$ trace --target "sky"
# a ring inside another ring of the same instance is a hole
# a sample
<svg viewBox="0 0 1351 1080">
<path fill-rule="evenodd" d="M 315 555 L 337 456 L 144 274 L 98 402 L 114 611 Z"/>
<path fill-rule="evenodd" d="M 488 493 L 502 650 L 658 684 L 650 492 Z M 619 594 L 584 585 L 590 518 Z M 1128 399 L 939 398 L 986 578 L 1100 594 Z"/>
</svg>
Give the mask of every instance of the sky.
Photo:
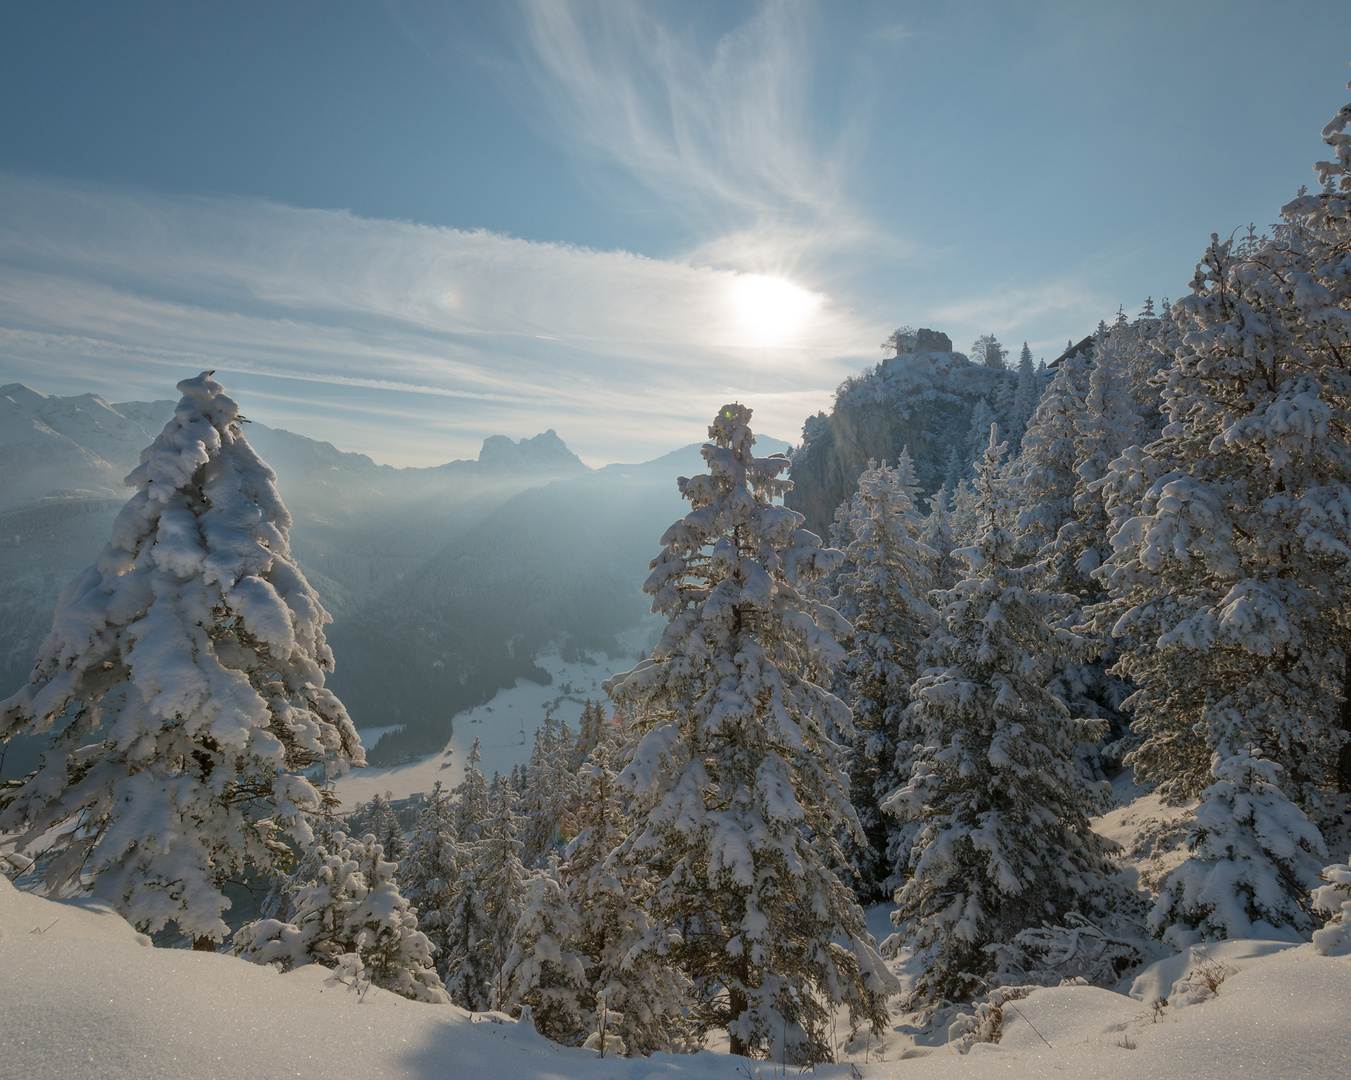
<svg viewBox="0 0 1351 1080">
<path fill-rule="evenodd" d="M 552 427 L 589 464 L 644 460 L 702 438 L 719 404 L 738 399 L 754 408 L 756 430 L 793 442 L 845 377 L 882 359 L 879 343 L 900 324 L 944 330 L 963 351 L 984 332 L 1048 360 L 1117 312 L 1184 293 L 1210 233 L 1271 224 L 1326 153 L 1319 132 L 1348 98 L 1351 3 L 1331 2 L 794 2 L 571 0 L 157 3 L 0 2 L 0 379 L 57 394 L 97 393 L 109 401 L 172 398 L 176 381 L 211 367 L 250 417 L 400 466 L 475 456 L 488 434 L 523 438 Z"/>
</svg>

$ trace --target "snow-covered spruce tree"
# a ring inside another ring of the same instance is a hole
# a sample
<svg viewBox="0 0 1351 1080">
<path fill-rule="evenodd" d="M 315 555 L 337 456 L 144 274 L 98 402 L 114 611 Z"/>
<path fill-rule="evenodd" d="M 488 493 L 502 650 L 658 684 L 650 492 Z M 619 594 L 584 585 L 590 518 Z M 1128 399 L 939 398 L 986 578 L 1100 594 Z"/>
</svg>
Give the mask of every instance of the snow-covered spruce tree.
<svg viewBox="0 0 1351 1080">
<path fill-rule="evenodd" d="M 523 821 L 522 836 L 523 845 L 522 862 L 529 867 L 542 866 L 551 851 L 576 832 L 575 817 L 577 797 L 577 779 L 570 762 L 576 742 L 565 721 L 556 720 L 547 711 L 544 722 L 537 730 L 530 760 L 526 769 L 524 790 L 519 813 Z"/>
<path fill-rule="evenodd" d="M 950 498 L 948 488 L 944 486 L 928 498 L 929 512 L 924 520 L 917 538 L 935 554 L 930 566 L 932 582 L 935 588 L 948 589 L 955 585 L 956 577 L 951 553 L 954 547 L 954 535 L 949 504 Z"/>
<path fill-rule="evenodd" d="M 287 970 L 313 962 L 341 967 L 359 979 L 410 999 L 443 1004 L 450 1000 L 433 965 L 433 944 L 417 928 L 416 914 L 398 888 L 393 875 L 397 865 L 383 859 L 382 849 L 371 833 L 358 841 L 341 832 L 334 833 L 331 850 L 320 846 L 316 880 L 298 893 L 296 912 L 290 923 L 270 918 L 245 925 L 234 935 L 234 953 L 259 963 L 279 963 Z"/>
<path fill-rule="evenodd" d="M 488 783 L 478 765 L 481 760 L 480 741 L 477 737 L 472 746 L 466 762 L 462 781 L 455 791 L 455 827 L 457 835 L 464 844 L 473 844 L 481 837 L 484 824 L 490 815 Z"/>
<path fill-rule="evenodd" d="M 493 960 L 493 928 L 487 912 L 472 861 L 468 859 L 461 864 L 448 902 L 446 924 L 438 935 L 445 943 L 445 953 L 438 956 L 438 968 L 452 1003 L 471 1011 L 486 1011 L 492 1007 Z"/>
<path fill-rule="evenodd" d="M 1198 796 L 1212 782 L 1211 757 L 1223 747 L 1277 763 L 1284 792 L 1315 818 L 1323 811 L 1324 793 L 1338 782 L 1339 755 L 1348 742 L 1337 707 L 1347 696 L 1351 562 L 1351 283 L 1344 269 L 1351 254 L 1351 153 L 1345 131 L 1351 110 L 1344 110 L 1325 133 L 1339 160 L 1320 164 L 1328 189 L 1287 204 L 1273 238 L 1212 239 L 1186 296 L 1172 309 L 1181 335 L 1163 393 L 1169 422 L 1158 440 L 1115 460 L 1103 487 L 1114 515 L 1113 557 L 1100 573 L 1114 597 L 1097 615 L 1124 644 L 1118 669 L 1139 687 L 1131 699 L 1142 744 L 1131 756 L 1138 776 L 1177 800 Z"/>
<path fill-rule="evenodd" d="M 445 958 L 451 953 L 450 931 L 454 918 L 454 890 L 467 854 L 459 843 L 454 826 L 454 804 L 438 780 L 419 811 L 411 843 L 400 865 L 402 892 L 418 913 L 418 926 L 436 948 L 439 970 L 443 970 Z"/>
<path fill-rule="evenodd" d="M 885 1023 L 885 997 L 895 986 L 866 932 L 862 910 L 834 870 L 844 859 L 836 838 L 841 830 L 858 831 L 837 748 L 824 734 L 827 723 L 849 732 L 848 709 L 821 685 L 844 655 L 832 635 L 848 627 L 829 606 L 803 598 L 798 587 L 825 572 L 841 557 L 801 527 L 802 516 L 773 502 L 788 489 L 786 456 L 754 457 L 749 408 L 733 403 L 720 409 L 702 452 L 710 473 L 678 481 L 692 511 L 669 528 L 644 588 L 670 622 L 651 657 L 607 685 L 617 701 L 633 707 L 641 737 L 623 779 L 638 801 L 636 825 L 622 852 L 628 862 L 649 866 L 658 884 L 649 906 L 659 939 L 694 982 L 698 996 L 693 1014 L 703 1028 L 727 1027 L 734 1054 L 772 1054 L 786 1061 L 825 1061 L 833 1053 L 826 1034 L 830 1008 L 847 1004 L 854 1023 Z"/>
<path fill-rule="evenodd" d="M 910 782 L 891 796 L 883 806 L 921 825 L 911 857 L 911 878 L 897 893 L 893 919 L 922 960 L 924 970 L 914 986 L 912 1006 L 964 1000 L 980 991 L 997 966 L 990 947 L 1011 941 L 1020 931 L 1076 913 L 1093 917 L 1109 910 L 1117 894 L 1109 842 L 1093 834 L 1087 816 L 1104 805 L 1108 787 L 1086 781 L 1076 765 L 1075 747 L 1096 738 L 1101 723 L 1071 719 L 1064 703 L 1045 688 L 1051 664 L 1083 647 L 1083 640 L 1059 624 L 1075 598 L 1040 590 L 1045 568 L 1035 562 L 1016 567 L 1018 540 L 1003 523 L 1012 515 L 998 463 L 1005 449 L 992 425 L 988 449 L 978 466 L 975 490 L 985 526 L 975 544 L 958 552 L 968 563 L 970 573 L 950 591 L 935 595 L 942 602 L 937 629 L 925 649 L 931 668 L 913 685 L 914 721 L 922 728 L 924 746 Z"/>
<path fill-rule="evenodd" d="M 850 795 L 865 836 L 863 845 L 846 841 L 860 896 L 874 903 L 892 895 L 908 864 L 913 829 L 880 812 L 878 801 L 910 779 L 916 735 L 905 721 L 910 686 L 916 678 L 916 654 L 932 628 L 933 612 L 925 598 L 932 581 L 929 568 L 937 554 L 916 540 L 923 523 L 914 505 L 918 487 L 909 455 L 903 452 L 895 467 L 870 465 L 859 478 L 844 561 L 837 575 L 837 609 L 854 624 L 844 671 L 846 700 L 852 709 L 855 733 L 849 753 Z"/>
<path fill-rule="evenodd" d="M 574 773 L 582 766 L 598 745 L 607 726 L 607 719 L 605 710 L 601 703 L 588 698 L 584 706 L 579 722 L 579 730 L 569 760 Z"/>
<path fill-rule="evenodd" d="M 568 860 L 564 868 L 568 900 L 576 920 L 570 947 L 584 959 L 589 996 L 584 1003 L 583 1021 L 589 1033 L 598 1033 L 601 1019 L 595 1011 L 596 994 L 604 994 L 606 1037 L 618 1036 L 624 1048 L 613 1052 L 642 1055 L 688 1049 L 690 1043 L 685 1016 L 692 1002 L 690 981 L 666 960 L 670 939 L 650 922 L 646 909 L 656 884 L 648 866 L 614 857 L 632 828 L 627 795 L 617 780 L 628 741 L 617 725 L 606 725 L 580 773 L 581 792 L 578 835 L 568 849 Z"/>
<path fill-rule="evenodd" d="M 472 857 L 478 872 L 478 886 L 489 928 L 489 956 L 492 979 L 491 989 L 493 1008 L 503 1009 L 507 1001 L 506 961 L 511 950 L 530 878 L 521 858 L 524 845 L 519 838 L 520 822 L 517 812 L 518 795 L 510 780 L 496 775 L 490 794 L 490 816 L 484 824 L 481 837 L 472 847 Z"/>
<path fill-rule="evenodd" d="M 1062 359 L 1035 412 L 1024 437 L 1018 465 L 1021 476 L 1021 507 L 1016 518 L 1015 529 L 1025 550 L 1042 554 L 1049 576 L 1044 584 L 1062 592 L 1079 592 L 1087 580 L 1078 570 L 1076 559 L 1067 556 L 1071 537 L 1080 532 L 1074 510 L 1074 497 L 1078 478 L 1076 448 L 1092 364 L 1091 356 L 1078 354 Z"/>
<path fill-rule="evenodd" d="M 323 684 L 333 660 L 322 630 L 328 616 L 288 552 L 289 516 L 276 492 L 274 475 L 244 439 L 238 406 L 207 373 L 177 384 L 183 396 L 172 419 L 127 479 L 138 490 L 120 513 L 104 551 L 64 591 L 29 684 L 0 706 L 0 737 L 57 731 L 38 771 L 1 795 L 0 829 L 22 833 L 20 843 L 49 842 L 45 884 L 53 895 L 85 885 L 142 930 L 155 931 L 172 922 L 201 948 L 212 948 L 227 936 L 225 883 L 249 874 L 277 874 L 313 839 L 308 818 L 320 811 L 324 799 L 306 772 L 321 764 L 337 769 L 365 761 L 358 736 L 342 704 Z"/>
<path fill-rule="evenodd" d="M 578 935 L 578 916 L 559 877 L 556 861 L 530 878 L 510 951 L 503 965 L 502 982 L 506 987 L 501 1009 L 518 1016 L 523 1006 L 529 1006 L 535 1027 L 544 1036 L 564 1045 L 582 1045 L 592 1030 L 591 1017 L 595 996 L 590 992 L 583 960 L 571 947 Z"/>
<path fill-rule="evenodd" d="M 313 840 L 288 871 L 273 877 L 268 890 L 259 906 L 260 918 L 288 922 L 293 919 L 300 892 L 315 881 L 328 851 L 334 847 L 334 836 L 340 829 L 340 820 L 330 805 L 326 805 L 323 812 L 311 820 Z"/>
<path fill-rule="evenodd" d="M 398 863 L 406 852 L 407 844 L 403 828 L 394 809 L 390 804 L 388 792 L 384 795 L 377 793 L 370 802 L 360 809 L 358 819 L 361 823 L 361 831 L 373 834 L 389 860 Z"/>
<path fill-rule="evenodd" d="M 453 880 L 445 910 L 445 926 L 437 928 L 438 946 L 444 950 L 437 955 L 438 968 L 453 1003 L 471 1011 L 484 1011 L 492 1007 L 492 988 L 495 971 L 494 929 L 477 869 L 483 835 L 490 813 L 490 794 L 487 782 L 478 766 L 481 759 L 480 742 L 476 738 L 466 761 L 463 780 L 454 793 L 452 828 L 458 844 L 457 862 L 458 874 Z"/>
<path fill-rule="evenodd" d="M 1216 781 L 1203 792 L 1186 841 L 1191 855 L 1164 877 L 1149 917 L 1150 928 L 1160 935 L 1179 923 L 1211 939 L 1267 936 L 1273 927 L 1289 927 L 1304 933 L 1314 927 L 1309 890 L 1316 885 L 1320 863 L 1314 856 L 1326 854 L 1320 830 L 1281 792 L 1276 764 L 1243 752 L 1233 753 L 1223 746 L 1213 755 L 1211 772 Z"/>
<path fill-rule="evenodd" d="M 1018 367 L 1018 380 L 1012 410 L 1012 418 L 1016 428 L 1014 433 L 1020 440 L 1037 408 L 1043 389 L 1043 384 L 1037 373 L 1030 348 L 1025 340 L 1021 351 Z"/>
</svg>

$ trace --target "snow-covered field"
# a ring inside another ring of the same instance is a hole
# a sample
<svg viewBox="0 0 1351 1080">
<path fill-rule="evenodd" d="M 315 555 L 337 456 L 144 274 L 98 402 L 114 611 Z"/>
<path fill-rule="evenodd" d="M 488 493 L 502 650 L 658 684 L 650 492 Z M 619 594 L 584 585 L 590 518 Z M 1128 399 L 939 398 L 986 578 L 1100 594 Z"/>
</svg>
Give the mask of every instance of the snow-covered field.
<svg viewBox="0 0 1351 1080">
<path fill-rule="evenodd" d="M 582 662 L 566 663 L 557 656 L 539 656 L 534 662 L 552 675 L 552 684 L 545 686 L 519 678 L 514 687 L 500 691 L 490 701 L 453 717 L 453 737 L 444 752 L 405 765 L 354 770 L 335 781 L 335 788 L 345 810 L 351 810 L 378 794 L 390 793 L 395 799 L 430 790 L 437 779 L 451 789 L 462 780 L 463 768 L 475 738 L 480 739 L 481 769 L 489 778 L 496 772 L 506 773 L 529 760 L 535 733 L 548 710 L 575 730 L 586 700 L 592 698 L 610 707 L 600 684 L 613 673 L 634 666 L 636 658 L 611 660 L 603 654 L 588 654 Z M 377 734 L 362 732 L 363 741 Z"/>
<path fill-rule="evenodd" d="M 97 904 L 51 901 L 18 891 L 0 875 L 0 1076 L 17 1080 L 112 1076 L 142 1080 L 257 1080 L 261 1078 L 355 1076 L 367 1080 L 491 1078 L 497 1080 L 769 1078 L 775 1067 L 707 1052 L 692 1056 L 597 1060 L 595 1052 L 560 1048 L 518 1023 L 494 1014 L 469 1014 L 452 1006 L 424 1005 L 373 989 L 362 999 L 343 985 L 326 983 L 328 970 L 310 966 L 285 975 L 229 956 L 154 948 L 121 919 Z M 1040 990 L 1006 1008 L 1001 1041 L 975 1045 L 964 1055 L 954 1046 L 918 1047 L 900 1030 L 839 1066 L 820 1066 L 813 1075 L 884 1080 L 1016 1077 L 1229 1080 L 1239 1075 L 1297 1079 L 1351 1077 L 1351 957 L 1323 957 L 1307 945 L 1236 941 L 1212 946 L 1209 960 L 1228 969 L 1216 995 L 1197 995 L 1183 985 L 1195 963 L 1186 955 L 1161 961 L 1135 979 L 1132 996 L 1079 985 Z M 1149 1006 L 1161 994 L 1174 1002 L 1157 1014 Z"/>
</svg>

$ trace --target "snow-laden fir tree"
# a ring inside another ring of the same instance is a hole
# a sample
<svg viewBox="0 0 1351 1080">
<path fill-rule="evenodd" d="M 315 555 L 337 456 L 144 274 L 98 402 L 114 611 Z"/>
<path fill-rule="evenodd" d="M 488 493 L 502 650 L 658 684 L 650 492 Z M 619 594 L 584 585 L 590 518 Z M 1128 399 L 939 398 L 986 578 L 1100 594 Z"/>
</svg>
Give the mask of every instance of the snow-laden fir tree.
<svg viewBox="0 0 1351 1080">
<path fill-rule="evenodd" d="M 1212 784 L 1211 756 L 1224 747 L 1278 764 L 1284 792 L 1315 818 L 1325 809 L 1325 792 L 1337 783 L 1339 754 L 1347 743 L 1337 699 L 1347 697 L 1351 546 L 1351 281 L 1344 269 L 1351 252 L 1351 191 L 1329 189 L 1286 205 L 1274 237 L 1212 238 L 1187 296 L 1172 309 L 1181 337 L 1163 390 L 1168 423 L 1159 439 L 1116 459 L 1103 486 L 1114 521 L 1113 556 L 1101 573 L 1114 598 L 1096 617 L 1124 642 L 1118 669 L 1139 687 L 1131 700 L 1142 745 L 1132 754 L 1137 776 L 1176 800 L 1193 797 Z M 1318 165 L 1327 180 L 1346 184 L 1346 109 L 1325 133 L 1339 160 Z"/>
<path fill-rule="evenodd" d="M 399 866 L 403 894 L 417 911 L 419 928 L 435 946 L 439 970 L 444 976 L 445 962 L 452 950 L 450 936 L 455 917 L 455 891 L 467 854 L 458 841 L 454 825 L 454 804 L 440 781 L 436 781 L 419 811 L 411 842 Z"/>
<path fill-rule="evenodd" d="M 668 529 L 644 589 L 670 621 L 651 657 L 609 684 L 614 699 L 633 708 L 641 736 L 624 778 L 638 802 L 637 821 L 623 856 L 652 870 L 658 884 L 649 906 L 661 940 L 694 983 L 698 994 L 694 1015 L 703 1027 L 727 1027 L 733 1053 L 772 1054 L 783 1060 L 809 1062 L 831 1057 L 827 1028 L 831 1009 L 846 1004 L 855 1023 L 884 1024 L 886 995 L 895 987 L 865 930 L 862 910 L 834 869 L 844 861 L 836 836 L 858 831 L 837 746 L 824 734 L 827 725 L 849 732 L 848 708 L 822 686 L 843 655 L 833 635 L 848 628 L 832 608 L 803 597 L 799 587 L 824 573 L 841 557 L 801 527 L 802 516 L 774 503 L 790 483 L 778 477 L 789 465 L 784 455 L 755 458 L 749 408 L 734 403 L 720 409 L 702 452 L 710 472 L 678 483 L 692 510 Z"/>
<path fill-rule="evenodd" d="M 599 744 L 607 725 L 607 719 L 605 710 L 601 703 L 588 698 L 584 706 L 579 722 L 578 733 L 569 760 L 574 772 L 583 765 Z"/>
<path fill-rule="evenodd" d="M 372 833 L 356 840 L 339 831 L 333 834 L 331 846 L 317 845 L 319 857 L 315 881 L 299 891 L 293 920 L 264 919 L 242 927 L 234 936 L 234 953 L 256 962 L 280 964 L 284 971 L 311 963 L 340 968 L 362 981 L 415 1000 L 445 1004 L 449 999 L 433 964 L 434 945 L 417 928 L 416 913 L 400 892 L 394 876 L 397 865 L 384 859 L 382 850 Z"/>
<path fill-rule="evenodd" d="M 667 961 L 671 935 L 652 924 L 646 909 L 656 884 L 649 866 L 615 857 L 632 828 L 627 795 L 617 780 L 628 742 L 618 725 L 606 725 L 598 734 L 597 744 L 580 770 L 579 834 L 568 849 L 564 869 L 568 901 L 576 919 L 570 947 L 584 959 L 588 991 L 583 1020 L 589 1033 L 599 1033 L 602 1018 L 596 1011 L 597 995 L 603 995 L 607 1036 L 619 1039 L 607 1052 L 644 1055 L 688 1049 L 691 1042 L 685 1017 L 691 1005 L 691 986 L 688 979 Z"/>
<path fill-rule="evenodd" d="M 879 810 L 879 800 L 910 779 L 916 735 L 905 720 L 910 688 L 916 677 L 916 654 L 932 628 L 933 612 L 925 598 L 932 582 L 929 568 L 937 554 L 916 539 L 923 523 L 914 505 L 918 489 L 910 456 L 903 452 L 895 467 L 871 463 L 860 476 L 854 497 L 844 560 L 838 573 L 836 607 L 854 626 L 844 670 L 846 700 L 852 710 L 855 733 L 849 753 L 850 794 L 866 839 L 863 845 L 847 842 L 860 897 L 874 903 L 892 894 L 906 870 L 913 831 Z"/>
<path fill-rule="evenodd" d="M 1175 925 L 1184 925 L 1207 939 L 1266 937 L 1278 926 L 1305 932 L 1313 927 L 1309 890 L 1316 885 L 1320 862 L 1314 857 L 1326 854 L 1321 833 L 1281 790 L 1276 764 L 1241 751 L 1236 753 L 1223 746 L 1213 755 L 1211 771 L 1215 782 L 1202 793 L 1186 842 L 1191 855 L 1162 879 L 1149 919 L 1150 928 L 1160 935 Z"/>
<path fill-rule="evenodd" d="M 455 791 L 455 832 L 463 843 L 472 844 L 480 838 L 484 825 L 490 815 L 488 782 L 478 766 L 481 759 L 480 740 L 476 738 L 467 757 L 462 781 Z"/>
<path fill-rule="evenodd" d="M 408 847 L 403 827 L 389 800 L 389 792 L 383 795 L 376 793 L 368 804 L 360 808 L 356 820 L 360 822 L 359 830 L 373 834 L 388 858 L 397 864 L 401 860 Z"/>
<path fill-rule="evenodd" d="M 481 852 L 480 846 L 490 813 L 490 791 L 486 780 L 478 766 L 481 759 L 479 739 L 475 739 L 465 764 L 462 782 L 456 787 L 450 830 L 456 839 L 455 858 L 458 870 L 444 908 L 444 924 L 436 928 L 438 948 L 438 969 L 453 1003 L 471 1011 L 484 1011 L 492 1008 L 492 989 L 499 956 L 495 948 L 496 938 L 477 867 Z"/>
<path fill-rule="evenodd" d="M 1063 592 L 1078 591 L 1087 580 L 1077 569 L 1077 560 L 1067 555 L 1072 541 L 1080 532 L 1073 505 L 1078 477 L 1076 448 L 1092 364 L 1091 358 L 1082 353 L 1062 359 L 1029 424 L 1018 461 L 1021 478 L 1021 506 L 1014 526 L 1025 550 L 1041 555 L 1051 575 L 1045 584 Z"/>
<path fill-rule="evenodd" d="M 529 881 L 511 948 L 503 964 L 502 981 L 506 988 L 500 1008 L 518 1016 L 523 1006 L 529 1006 L 535 1028 L 546 1037 L 564 1045 L 575 1046 L 583 1044 L 590 1033 L 594 999 L 587 980 L 584 960 L 571 947 L 578 937 L 578 916 L 561 881 L 556 860 L 535 875 Z"/>
<path fill-rule="evenodd" d="M 312 820 L 313 841 L 294 862 L 289 871 L 272 877 L 267 893 L 259 904 L 259 916 L 286 922 L 291 921 L 295 913 L 299 894 L 315 881 L 329 850 L 333 847 L 335 834 L 340 831 L 341 819 L 334 813 L 332 805 L 326 805 L 323 812 Z"/>
<path fill-rule="evenodd" d="M 949 589 L 956 583 L 955 568 L 951 553 L 954 547 L 954 534 L 949 506 L 950 496 L 946 484 L 927 499 L 929 512 L 924 519 L 917 539 L 935 554 L 929 568 L 934 588 Z"/>
<path fill-rule="evenodd" d="M 444 944 L 445 952 L 437 957 L 438 967 L 451 1002 L 470 1011 L 485 1011 L 492 1008 L 493 962 L 493 926 L 486 910 L 471 856 L 461 863 L 447 904 L 444 928 L 438 930 L 438 937 Z"/>
<path fill-rule="evenodd" d="M 494 1008 L 504 1008 L 508 997 L 505 965 L 513 943 L 531 875 L 522 863 L 523 842 L 519 839 L 520 821 L 517 811 L 518 795 L 510 780 L 496 775 L 488 798 L 490 815 L 484 823 L 481 836 L 471 847 L 471 857 L 478 873 L 478 886 L 488 924 L 490 966 L 492 973 L 491 998 Z"/>
<path fill-rule="evenodd" d="M 1018 380 L 1011 413 L 1015 429 L 1014 433 L 1020 440 L 1035 413 L 1043 388 L 1042 380 L 1037 373 L 1030 348 L 1025 340 L 1021 351 L 1018 367 Z"/>
<path fill-rule="evenodd" d="M 309 820 L 324 804 L 309 771 L 365 762 L 358 736 L 341 702 L 323 683 L 334 662 L 322 630 L 328 616 L 288 552 L 289 517 L 276 491 L 274 475 L 245 441 L 238 406 L 207 373 L 177 384 L 182 396 L 170 421 L 127 479 L 138 491 L 122 510 L 100 558 L 65 588 L 29 684 L 0 706 L 0 738 L 56 731 L 37 773 L 3 791 L 0 829 L 21 833 L 20 844 L 47 843 L 45 883 L 53 895 L 86 886 L 142 930 L 155 931 L 172 922 L 201 947 L 210 948 L 227 937 L 225 882 L 283 870 L 312 839 Z"/>
<path fill-rule="evenodd" d="M 536 731 L 534 746 L 525 774 L 525 784 L 519 812 L 522 819 L 523 863 L 530 867 L 542 865 L 550 853 L 574 834 L 577 796 L 577 783 L 571 760 L 575 747 L 575 740 L 565 721 L 556 720 L 546 711 L 545 720 Z"/>
<path fill-rule="evenodd" d="M 975 544 L 958 552 L 969 565 L 968 576 L 942 595 L 937 629 L 925 650 L 930 669 L 913 685 L 913 720 L 922 729 L 924 746 L 909 783 L 891 796 L 884 806 L 920 825 L 910 864 L 912 877 L 897 893 L 893 919 L 924 963 L 911 998 L 914 1006 L 964 1000 L 981 990 L 996 966 L 990 947 L 1010 941 L 1023 929 L 1062 921 L 1072 912 L 1092 918 L 1110 907 L 1116 893 L 1110 843 L 1091 832 L 1088 815 L 1104 807 L 1108 786 L 1087 781 L 1076 764 L 1076 747 L 1098 738 L 1099 722 L 1076 720 L 1046 686 L 1051 663 L 1084 647 L 1082 639 L 1059 624 L 1075 598 L 1041 590 L 1044 568 L 1035 562 L 1019 566 L 1017 538 L 1005 525 L 1012 512 L 998 464 L 1005 449 L 992 425 L 987 451 L 977 469 L 976 492 L 984 526 Z"/>
<path fill-rule="evenodd" d="M 963 448 L 963 478 L 970 479 L 973 475 L 974 463 L 979 461 L 984 450 L 991 424 L 996 421 L 995 412 L 983 396 L 973 408 L 966 442 Z"/>
</svg>

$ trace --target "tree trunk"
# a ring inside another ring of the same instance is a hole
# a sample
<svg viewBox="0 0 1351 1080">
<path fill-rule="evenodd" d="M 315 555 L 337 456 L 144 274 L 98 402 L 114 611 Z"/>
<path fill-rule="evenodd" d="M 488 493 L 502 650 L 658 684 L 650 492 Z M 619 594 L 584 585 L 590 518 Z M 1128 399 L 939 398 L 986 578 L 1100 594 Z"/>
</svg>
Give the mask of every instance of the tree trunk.
<svg viewBox="0 0 1351 1080">
<path fill-rule="evenodd" d="M 744 1013 L 749 1005 L 746 994 L 741 989 L 729 989 L 729 1023 L 737 1021 Z M 733 1055 L 746 1056 L 747 1048 L 742 1038 L 738 1035 L 729 1031 L 730 1043 L 729 1051 Z"/>
<path fill-rule="evenodd" d="M 729 1029 L 730 1046 L 729 1050 L 732 1055 L 747 1056 L 747 1045 L 741 1037 L 730 1030 L 731 1026 L 748 1010 L 749 1002 L 745 987 L 749 973 L 746 961 L 743 956 L 734 966 L 731 975 L 731 983 L 728 987 Z"/>
<path fill-rule="evenodd" d="M 211 952 L 215 952 L 219 944 L 214 938 L 207 936 L 194 937 L 193 946 L 193 951 Z"/>
</svg>

